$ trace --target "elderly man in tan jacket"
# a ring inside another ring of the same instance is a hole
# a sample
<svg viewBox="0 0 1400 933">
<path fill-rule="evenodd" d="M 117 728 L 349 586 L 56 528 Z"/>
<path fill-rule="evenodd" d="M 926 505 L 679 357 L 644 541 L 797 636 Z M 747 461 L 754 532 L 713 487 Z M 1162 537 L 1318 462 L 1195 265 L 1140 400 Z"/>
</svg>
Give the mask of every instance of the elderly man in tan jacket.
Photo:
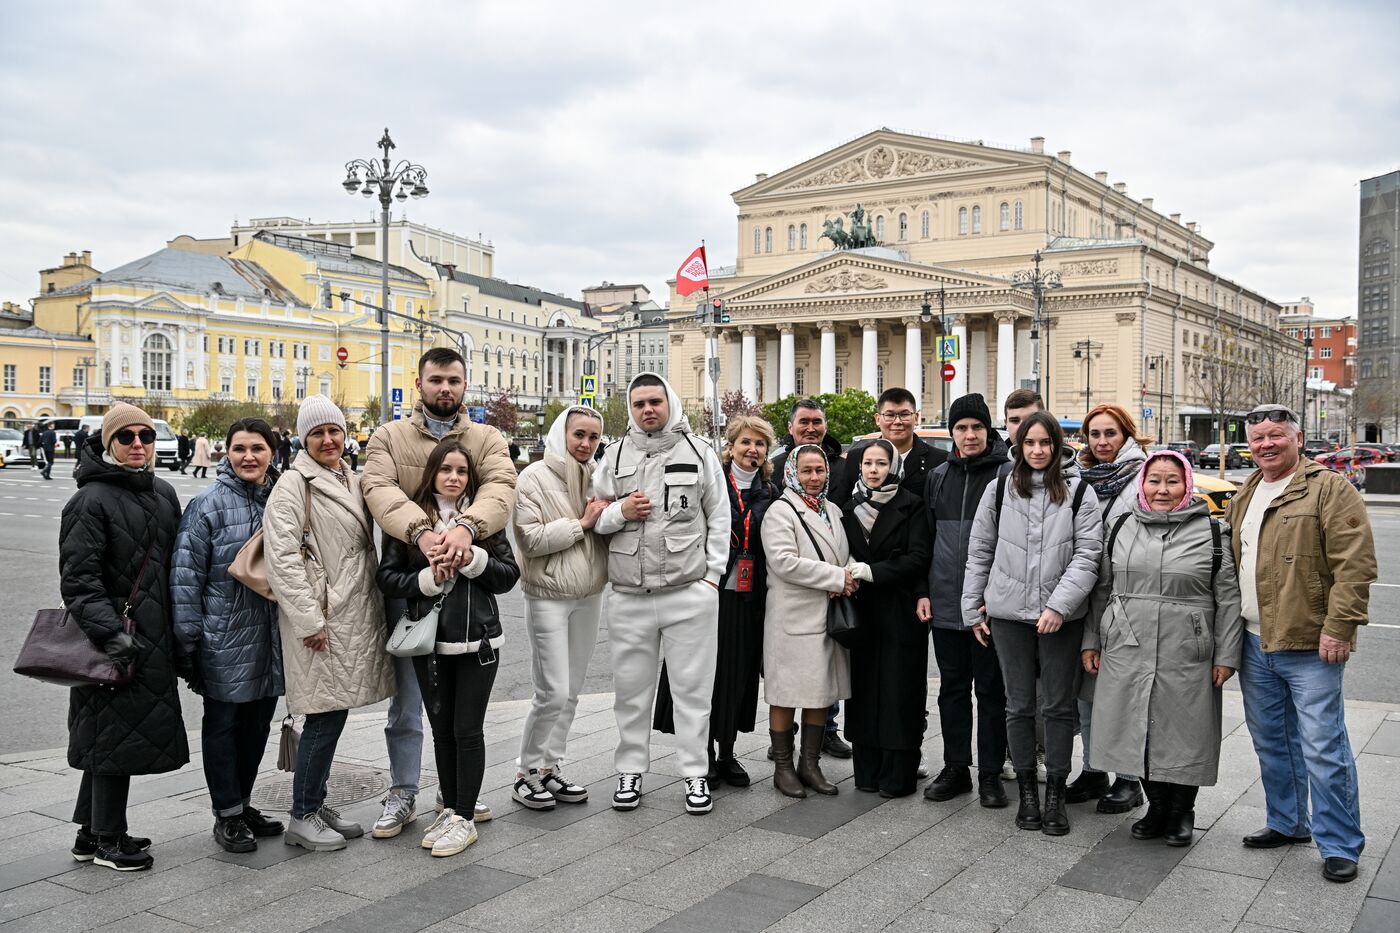
<svg viewBox="0 0 1400 933">
<path fill-rule="evenodd" d="M 454 570 L 470 560 L 473 542 L 505 529 L 514 502 L 516 473 L 504 440 L 496 429 L 472 423 L 463 408 L 466 366 L 462 355 L 450 348 L 432 348 L 421 357 L 416 386 L 421 395 L 409 418 L 380 425 L 369 438 L 361 486 L 371 514 L 385 534 L 420 548 L 426 557 L 448 561 Z M 389 710 L 385 732 L 390 761 L 391 789 L 383 800 L 384 810 L 371 833 L 375 838 L 391 838 L 416 817 L 415 801 L 419 788 L 422 745 L 422 697 L 410 658 L 395 658 L 397 689 Z M 466 449 L 478 486 L 472 501 L 446 533 L 434 533 L 432 522 L 412 498 L 422 481 L 424 467 L 432 450 L 445 438 L 458 438 Z M 476 820 L 490 819 L 490 811 L 478 804 Z"/>
</svg>

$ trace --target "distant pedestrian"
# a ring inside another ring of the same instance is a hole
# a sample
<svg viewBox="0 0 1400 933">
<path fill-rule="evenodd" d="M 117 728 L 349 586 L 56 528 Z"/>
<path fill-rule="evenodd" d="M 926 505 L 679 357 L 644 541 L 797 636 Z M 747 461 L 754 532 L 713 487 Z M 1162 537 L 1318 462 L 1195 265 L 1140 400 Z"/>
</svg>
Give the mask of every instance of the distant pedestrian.
<svg viewBox="0 0 1400 933">
<path fill-rule="evenodd" d="M 85 425 L 81 425 L 73 436 L 73 441 L 75 453 L 74 472 L 75 480 L 78 469 L 82 459 L 80 454 L 87 443 L 90 433 L 88 429 Z"/>
<path fill-rule="evenodd" d="M 358 467 L 359 445 L 353 434 L 347 434 L 345 454 L 350 464 L 350 468 L 352 472 L 358 472 Z"/>
<path fill-rule="evenodd" d="M 62 438 L 62 442 L 64 446 L 64 453 L 65 459 L 70 459 L 73 454 L 74 435 L 67 433 L 65 433 Z"/>
<path fill-rule="evenodd" d="M 22 444 L 28 455 L 31 469 L 40 469 L 39 454 L 39 439 L 40 435 L 39 424 L 35 422 L 28 425 L 23 433 Z"/>
<path fill-rule="evenodd" d="M 284 472 L 289 469 L 293 451 L 290 433 L 283 430 L 278 448 L 278 469 Z"/>
<path fill-rule="evenodd" d="M 177 437 L 179 465 L 179 470 L 181 474 L 186 474 L 188 463 L 192 456 L 192 441 L 188 434 L 182 430 Z"/>
<path fill-rule="evenodd" d="M 209 441 L 204 433 L 199 433 L 194 441 L 193 452 L 191 463 L 194 468 L 194 477 L 199 478 L 206 478 L 208 469 L 212 464 Z"/>
<path fill-rule="evenodd" d="M 44 460 L 42 475 L 45 480 L 52 480 L 51 473 L 56 455 L 57 435 L 50 423 L 42 423 L 39 428 L 39 441 Z"/>
</svg>

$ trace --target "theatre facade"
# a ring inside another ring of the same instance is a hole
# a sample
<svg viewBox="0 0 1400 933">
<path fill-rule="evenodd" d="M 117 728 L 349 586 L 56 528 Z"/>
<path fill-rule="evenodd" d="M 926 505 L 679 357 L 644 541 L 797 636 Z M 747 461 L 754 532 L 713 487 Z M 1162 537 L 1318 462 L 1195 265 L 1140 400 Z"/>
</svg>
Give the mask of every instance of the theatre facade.
<svg viewBox="0 0 1400 933">
<path fill-rule="evenodd" d="M 716 339 L 719 393 L 737 389 L 754 401 L 859 388 L 873 394 L 900 384 L 920 398 L 924 422 L 937 422 L 946 402 L 971 390 L 984 394 L 996 412 L 1012 389 L 1039 385 L 1053 412 L 1072 419 L 1108 400 L 1126 405 L 1158 439 L 1204 436 L 1211 431 L 1212 362 L 1226 356 L 1246 375 L 1277 365 L 1302 373 L 1302 344 L 1276 331 L 1280 305 L 1210 268 L 1211 243 L 1194 223 L 1156 211 L 1151 198 L 1136 199 L 1104 172 L 1080 172 L 1068 150 L 1049 155 L 1038 137 L 1024 150 L 945 140 L 880 129 L 754 183 L 732 194 L 738 210 L 738 254 L 732 267 L 710 267 L 711 298 L 723 298 L 728 323 L 698 324 L 692 315 L 699 293 L 683 298 L 671 287 L 670 375 L 683 396 L 698 402 L 707 392 L 705 337 Z M 1224 415 L 1235 419 L 1265 387 L 1255 374 Z M 1045 280 L 1038 342 L 1035 338 L 1035 300 L 1030 282 L 1037 274 Z M 942 380 L 940 349 L 952 367 L 952 380 Z"/>
</svg>

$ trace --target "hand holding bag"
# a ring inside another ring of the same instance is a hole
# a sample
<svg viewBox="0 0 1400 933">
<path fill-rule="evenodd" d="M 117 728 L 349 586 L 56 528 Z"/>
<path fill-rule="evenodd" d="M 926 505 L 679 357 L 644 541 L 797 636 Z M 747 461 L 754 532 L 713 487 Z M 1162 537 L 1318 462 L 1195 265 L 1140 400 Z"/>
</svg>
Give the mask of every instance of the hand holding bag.
<svg viewBox="0 0 1400 933">
<path fill-rule="evenodd" d="M 277 599 L 270 585 L 268 578 L 263 527 L 259 527 L 238 551 L 228 569 L 229 575 L 264 598 L 276 603 Z M 303 554 L 304 558 L 310 533 L 310 517 L 311 501 L 310 482 L 306 481 L 303 521 Z"/>
<path fill-rule="evenodd" d="M 455 583 L 455 576 L 446 582 L 442 593 L 438 595 L 431 609 L 416 621 L 410 617 L 410 610 L 407 606 L 390 634 L 386 648 L 389 654 L 396 657 L 414 657 L 432 654 L 435 646 L 439 615 L 445 599 Z"/>
<path fill-rule="evenodd" d="M 863 634 L 861 630 L 854 600 L 850 596 L 837 595 L 829 597 L 827 615 L 827 636 L 842 646 L 848 649 L 858 644 Z M 793 510 L 821 560 L 825 562 L 825 555 L 812 532 L 794 505 L 788 499 L 783 499 Z"/>
</svg>

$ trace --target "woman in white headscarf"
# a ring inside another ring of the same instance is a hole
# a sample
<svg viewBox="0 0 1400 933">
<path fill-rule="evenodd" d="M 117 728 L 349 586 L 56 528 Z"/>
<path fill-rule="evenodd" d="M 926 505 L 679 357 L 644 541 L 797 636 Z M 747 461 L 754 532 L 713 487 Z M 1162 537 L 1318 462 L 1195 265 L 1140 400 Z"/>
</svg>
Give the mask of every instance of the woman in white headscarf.
<svg viewBox="0 0 1400 933">
<path fill-rule="evenodd" d="M 562 777 L 560 764 L 597 635 L 603 589 L 607 578 L 606 551 L 594 535 L 594 524 L 609 503 L 593 496 L 592 465 L 603 427 L 600 415 L 592 408 L 572 405 L 556 418 L 547 437 L 544 459 L 525 468 L 518 478 L 513 519 L 525 596 L 525 621 L 532 648 L 533 703 L 525 719 L 514 798 L 530 809 L 552 810 L 557 802 L 582 803 L 588 798 L 587 789 Z"/>
</svg>

